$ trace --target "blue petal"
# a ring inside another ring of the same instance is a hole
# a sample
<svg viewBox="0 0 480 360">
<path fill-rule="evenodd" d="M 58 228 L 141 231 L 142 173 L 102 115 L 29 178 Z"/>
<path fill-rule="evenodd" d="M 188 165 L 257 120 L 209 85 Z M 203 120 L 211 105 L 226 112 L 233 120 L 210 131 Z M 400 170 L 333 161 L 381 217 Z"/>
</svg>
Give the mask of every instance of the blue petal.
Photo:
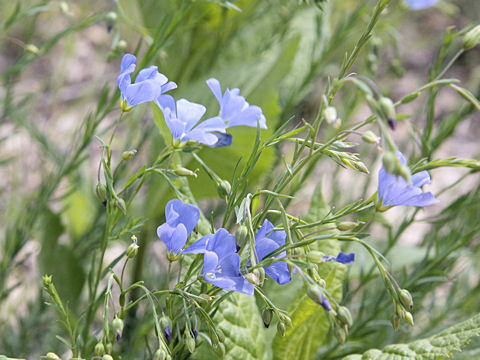
<svg viewBox="0 0 480 360">
<path fill-rule="evenodd" d="M 154 80 L 146 80 L 141 82 L 133 84 L 128 85 L 124 94 L 130 106 L 136 105 L 147 102 L 152 101 L 157 98 L 160 87 Z"/>
<path fill-rule="evenodd" d="M 182 254 L 188 254 L 186 253 L 195 254 L 205 253 L 206 249 L 206 243 L 215 235 L 211 234 L 207 234 L 188 247 L 183 251 L 182 250 Z"/>
<path fill-rule="evenodd" d="M 132 64 L 135 65 L 136 59 L 137 58 L 133 55 L 128 53 L 124 55 L 121 61 L 121 73 L 127 72 L 127 69 L 131 69 L 130 68 Z"/>
<path fill-rule="evenodd" d="M 187 132 L 193 128 L 199 121 L 205 113 L 207 109 L 203 105 L 191 102 L 185 99 L 181 99 L 176 102 L 177 108 L 177 116 L 178 120 L 185 124 L 185 128 Z"/>
<path fill-rule="evenodd" d="M 217 79 L 213 78 L 211 78 L 206 81 L 206 82 L 212 92 L 221 106 L 222 102 L 223 97 L 222 94 L 222 89 L 220 83 Z"/>
<path fill-rule="evenodd" d="M 226 229 L 220 227 L 215 233 L 213 237 L 208 241 L 206 246 L 207 250 L 217 253 L 220 257 L 228 255 L 236 252 L 236 247 L 235 236 L 231 235 Z"/>
<path fill-rule="evenodd" d="M 212 146 L 214 145 L 219 141 L 216 135 L 211 132 L 225 132 L 225 125 L 221 117 L 214 117 L 204 121 L 199 124 L 186 134 L 185 139 L 189 139 L 194 140 L 207 145 Z"/>
<path fill-rule="evenodd" d="M 221 147 L 230 146 L 232 143 L 232 135 L 227 133 L 214 133 L 214 134 L 217 138 L 217 142 L 210 146 L 215 148 L 217 147 Z"/>
<path fill-rule="evenodd" d="M 166 222 L 157 228 L 157 234 L 160 239 L 164 242 L 168 250 L 177 253 L 182 249 L 185 244 L 188 237 L 186 228 L 183 224 L 179 224 L 176 226 L 172 226 Z"/>
<path fill-rule="evenodd" d="M 248 107 L 242 110 L 237 112 L 232 116 L 230 118 L 228 122 L 227 127 L 241 126 L 259 127 L 267 130 L 266 119 L 261 110 L 258 106 L 248 106 L 248 103 L 246 103 Z"/>
<path fill-rule="evenodd" d="M 291 275 L 288 266 L 285 262 L 276 262 L 267 267 L 265 267 L 265 273 L 279 284 L 283 285 L 290 282 L 291 280 Z"/>
<path fill-rule="evenodd" d="M 412 10 L 419 10 L 427 8 L 432 6 L 439 0 L 406 0 L 406 2 Z"/>
<path fill-rule="evenodd" d="M 355 260 L 355 254 L 353 253 L 348 254 L 341 252 L 340 251 L 336 258 L 331 255 L 328 255 L 324 257 L 324 260 L 327 261 L 335 261 L 344 264 L 349 264 L 354 262 Z"/>
<path fill-rule="evenodd" d="M 177 88 L 177 84 L 175 82 L 171 81 L 170 81 L 164 85 L 162 85 L 161 90 L 162 93 L 164 93 L 172 90 Z"/>
<path fill-rule="evenodd" d="M 193 231 L 199 220 L 200 216 L 200 211 L 197 206 L 189 204 L 184 204 L 181 200 L 177 199 L 172 199 L 167 203 L 165 212 L 166 216 L 167 223 L 171 225 L 171 226 L 175 226 L 182 223 L 185 227 L 188 235 Z"/>
<path fill-rule="evenodd" d="M 168 79 L 165 75 L 159 73 L 158 70 L 157 66 L 150 66 L 150 67 L 140 70 L 135 80 L 135 84 L 146 80 L 155 80 L 158 84 L 160 87 L 165 84 L 167 83 Z"/>
<path fill-rule="evenodd" d="M 134 71 L 136 66 L 135 63 L 136 59 L 134 55 L 129 54 L 125 54 L 123 58 L 122 58 L 120 75 L 117 78 L 117 84 L 121 92 L 123 100 L 126 96 L 126 92 L 127 86 L 131 84 L 131 75 Z"/>
</svg>

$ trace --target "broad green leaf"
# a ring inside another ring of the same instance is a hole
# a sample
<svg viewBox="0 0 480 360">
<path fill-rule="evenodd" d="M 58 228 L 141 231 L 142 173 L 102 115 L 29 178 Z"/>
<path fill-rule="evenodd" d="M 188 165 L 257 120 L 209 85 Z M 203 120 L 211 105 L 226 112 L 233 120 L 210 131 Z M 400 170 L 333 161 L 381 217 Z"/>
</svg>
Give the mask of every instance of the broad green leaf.
<svg viewBox="0 0 480 360">
<path fill-rule="evenodd" d="M 229 299 L 222 302 L 217 313 L 213 319 L 217 326 L 224 334 L 226 339 L 224 343 L 226 352 L 225 353 L 224 359 L 242 360 L 253 360 L 270 359 L 269 349 L 267 349 L 265 340 L 266 332 L 255 301 L 255 297 L 237 293 L 234 293 Z M 194 355 L 195 360 L 206 359 L 212 360 L 220 358 L 208 344 L 204 343 Z"/>
<path fill-rule="evenodd" d="M 278 332 L 273 341 L 274 360 L 286 359 L 296 359 L 300 360 L 307 359 L 312 359 L 320 346 L 326 341 L 330 325 L 327 315 L 323 308 L 311 300 L 306 294 L 304 289 L 300 288 L 288 310 L 288 313 L 292 320 L 292 328 L 288 328 L 284 338 Z M 326 282 L 328 291 L 338 302 L 342 295 L 342 284 L 345 274 L 346 269 L 345 265 L 340 264 L 333 262 L 318 264 L 318 270 L 319 274 Z M 322 181 L 320 181 L 315 190 L 308 215 L 306 220 L 312 221 L 320 219 L 328 213 L 328 206 L 322 194 Z M 311 247 L 321 251 L 327 254 L 337 254 L 340 249 L 340 245 L 338 241 L 330 240 L 313 243 Z"/>
<path fill-rule="evenodd" d="M 395 344 L 386 346 L 383 350 L 373 349 L 366 352 L 362 355 L 358 354 L 351 355 L 344 358 L 346 360 L 435 360 L 453 357 L 452 353 L 460 351 L 469 343 L 472 338 L 480 335 L 480 314 L 468 320 L 453 326 L 429 338 L 418 340 L 408 344 Z"/>
</svg>

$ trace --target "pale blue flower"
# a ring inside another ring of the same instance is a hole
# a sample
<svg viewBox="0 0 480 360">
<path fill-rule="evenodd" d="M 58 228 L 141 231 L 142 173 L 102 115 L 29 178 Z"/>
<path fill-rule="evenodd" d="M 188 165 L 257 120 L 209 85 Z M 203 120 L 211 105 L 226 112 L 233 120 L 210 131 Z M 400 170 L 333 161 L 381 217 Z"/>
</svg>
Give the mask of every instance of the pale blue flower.
<svg viewBox="0 0 480 360">
<path fill-rule="evenodd" d="M 227 88 L 224 94 L 222 96 L 222 89 L 219 81 L 215 78 L 211 78 L 206 81 L 209 87 L 218 101 L 220 106 L 220 116 L 226 124 L 226 128 L 237 126 L 245 126 L 256 127 L 258 126 L 263 129 L 267 129 L 266 120 L 265 116 L 264 116 L 260 107 L 254 105 L 250 105 L 240 93 L 239 88 L 229 89 Z"/>
<path fill-rule="evenodd" d="M 405 205 L 421 207 L 430 205 L 440 202 L 429 192 L 423 192 L 421 188 L 422 186 L 431 182 L 431 178 L 427 171 L 422 171 L 411 176 L 411 184 L 408 183 L 403 177 L 388 173 L 383 165 L 379 172 L 378 181 L 378 197 L 382 202 L 382 206 L 394 206 Z M 398 151 L 396 153 L 401 165 L 406 165 L 406 161 L 402 153 Z"/>
<path fill-rule="evenodd" d="M 175 103 L 174 98 L 168 95 L 164 95 L 155 101 L 162 111 L 167 125 L 172 134 L 173 140 L 181 143 L 190 140 L 194 140 L 212 147 L 225 146 L 219 143 L 218 133 L 220 137 L 226 131 L 224 122 L 219 116 L 210 118 L 200 122 L 200 120 L 206 112 L 206 107 L 200 104 L 191 102 L 185 99 L 180 99 Z"/>
<path fill-rule="evenodd" d="M 206 281 L 216 286 L 227 290 L 240 292 L 249 295 L 253 295 L 254 287 L 240 272 L 240 257 L 236 251 L 236 245 L 235 236 L 231 235 L 227 230 L 221 228 L 213 234 L 209 234 L 203 237 L 183 251 L 182 254 L 190 253 L 195 254 L 204 253 L 204 263 L 202 271 L 202 275 Z"/>
<path fill-rule="evenodd" d="M 433 6 L 436 2 L 437 4 L 438 0 L 405 0 L 408 5 L 410 9 L 415 10 L 419 10 L 427 8 Z"/>
<path fill-rule="evenodd" d="M 255 240 L 255 249 L 257 257 L 257 261 L 261 260 L 269 254 L 285 244 L 286 235 L 286 231 L 273 231 L 274 227 L 271 221 L 265 220 L 262 226 L 257 232 Z M 288 265 L 284 262 L 276 262 L 264 268 L 265 273 L 281 285 L 285 284 L 291 281 L 291 277 Z M 284 251 L 274 257 L 279 258 L 286 256 L 286 252 Z"/>
<path fill-rule="evenodd" d="M 200 210 L 195 205 L 185 204 L 181 201 L 177 199 L 173 199 L 168 202 L 165 209 L 166 222 L 157 228 L 157 235 L 165 244 L 168 250 L 174 253 L 178 253 L 184 246 L 189 236 L 199 221 L 200 215 Z"/>
<path fill-rule="evenodd" d="M 157 66 L 153 66 L 140 70 L 133 84 L 131 82 L 131 74 L 135 71 L 136 65 L 135 66 L 136 57 L 131 54 L 125 54 L 122 59 L 121 64 L 121 70 L 120 74 L 117 78 L 117 83 L 122 96 L 122 100 L 126 100 L 128 105 L 132 106 L 146 102 L 157 100 L 164 93 L 177 87 L 176 83 L 172 81 L 168 82 L 168 78 L 164 75 L 158 72 Z"/>
</svg>

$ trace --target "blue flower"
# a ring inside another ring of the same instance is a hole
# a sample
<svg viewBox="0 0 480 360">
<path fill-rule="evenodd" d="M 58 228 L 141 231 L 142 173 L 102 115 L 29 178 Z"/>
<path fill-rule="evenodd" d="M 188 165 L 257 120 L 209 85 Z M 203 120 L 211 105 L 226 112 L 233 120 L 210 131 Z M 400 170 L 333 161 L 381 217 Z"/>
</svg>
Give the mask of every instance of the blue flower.
<svg viewBox="0 0 480 360">
<path fill-rule="evenodd" d="M 436 2 L 437 4 L 438 0 L 405 0 L 410 9 L 415 10 L 419 10 L 427 8 L 433 6 Z"/>
<path fill-rule="evenodd" d="M 168 202 L 165 209 L 166 222 L 157 228 L 157 235 L 165 244 L 168 250 L 174 253 L 178 253 L 184 246 L 189 236 L 199 221 L 200 215 L 200 210 L 195 205 L 185 204 L 181 201 L 177 199 L 173 199 Z"/>
<path fill-rule="evenodd" d="M 411 184 L 408 184 L 406 180 L 403 177 L 388 173 L 383 165 L 379 172 L 378 181 L 378 197 L 382 202 L 383 206 L 403 205 L 416 206 L 420 207 L 427 206 L 440 202 L 429 192 L 423 192 L 421 188 L 422 186 L 431 182 L 430 176 L 427 171 L 422 171 L 411 176 Z M 406 161 L 402 153 L 397 150 L 397 156 L 401 164 L 402 165 L 406 165 Z"/>
<path fill-rule="evenodd" d="M 332 255 L 325 255 L 324 257 L 324 261 L 335 261 L 344 264 L 349 264 L 354 262 L 355 260 L 355 254 L 353 253 L 348 254 L 341 252 L 340 251 L 336 258 Z"/>
<path fill-rule="evenodd" d="M 240 91 L 237 87 L 231 90 L 227 88 L 224 94 L 222 96 L 222 89 L 219 81 L 214 78 L 209 78 L 206 82 L 218 101 L 220 106 L 220 116 L 226 124 L 226 128 L 237 126 L 245 126 L 256 127 L 258 126 L 263 129 L 267 129 L 266 120 L 265 116 L 264 116 L 260 107 L 250 105 L 240 93 Z"/>
<path fill-rule="evenodd" d="M 120 74 L 117 78 L 117 83 L 122 96 L 122 100 L 126 100 L 128 105 L 132 106 L 146 102 L 157 100 L 164 93 L 177 87 L 176 83 L 172 81 L 168 82 L 168 78 L 164 75 L 158 72 L 157 66 L 153 66 L 140 70 L 133 84 L 131 82 L 131 75 L 134 71 L 136 67 L 135 63 L 136 57 L 131 54 L 125 54 L 122 59 L 121 64 L 121 70 Z"/>
<path fill-rule="evenodd" d="M 202 271 L 202 275 L 206 281 L 216 286 L 227 290 L 240 292 L 249 295 L 253 295 L 254 287 L 240 272 L 240 257 L 236 252 L 236 244 L 235 237 L 222 227 L 213 234 L 209 234 L 203 237 L 183 251 L 183 254 L 188 253 L 195 254 L 204 253 L 204 263 Z"/>
<path fill-rule="evenodd" d="M 255 241 L 255 250 L 259 261 L 269 254 L 285 244 L 286 235 L 285 231 L 272 231 L 274 228 L 273 224 L 269 221 L 265 220 L 261 228 L 258 230 Z M 291 281 L 291 275 L 288 266 L 285 262 L 276 262 L 264 268 L 265 273 L 281 285 L 285 284 Z M 275 256 L 275 258 L 285 257 L 286 253 L 285 251 Z"/>
<path fill-rule="evenodd" d="M 227 141 L 220 141 L 221 137 L 225 131 L 225 123 L 219 116 L 207 119 L 199 123 L 206 110 L 205 106 L 182 99 L 178 100 L 175 105 L 174 98 L 168 95 L 164 95 L 155 101 L 162 111 L 167 125 L 172 134 L 174 141 L 181 143 L 190 140 L 194 140 L 209 146 L 214 147 L 229 145 Z"/>
</svg>

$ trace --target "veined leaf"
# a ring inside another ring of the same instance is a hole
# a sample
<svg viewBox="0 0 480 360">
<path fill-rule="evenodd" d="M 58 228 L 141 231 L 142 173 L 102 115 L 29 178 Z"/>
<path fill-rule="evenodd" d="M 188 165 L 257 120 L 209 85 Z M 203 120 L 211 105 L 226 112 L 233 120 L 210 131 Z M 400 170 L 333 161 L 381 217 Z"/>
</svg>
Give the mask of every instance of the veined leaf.
<svg viewBox="0 0 480 360">
<path fill-rule="evenodd" d="M 429 338 L 418 340 L 408 344 L 394 344 L 386 346 L 383 350 L 373 349 L 369 350 L 362 355 L 358 354 L 351 355 L 344 358 L 346 360 L 433 360 L 452 357 L 452 353 L 460 351 L 463 347 L 467 345 L 472 338 L 480 335 L 480 314 L 468 320 L 448 328 L 441 332 Z"/>
</svg>

